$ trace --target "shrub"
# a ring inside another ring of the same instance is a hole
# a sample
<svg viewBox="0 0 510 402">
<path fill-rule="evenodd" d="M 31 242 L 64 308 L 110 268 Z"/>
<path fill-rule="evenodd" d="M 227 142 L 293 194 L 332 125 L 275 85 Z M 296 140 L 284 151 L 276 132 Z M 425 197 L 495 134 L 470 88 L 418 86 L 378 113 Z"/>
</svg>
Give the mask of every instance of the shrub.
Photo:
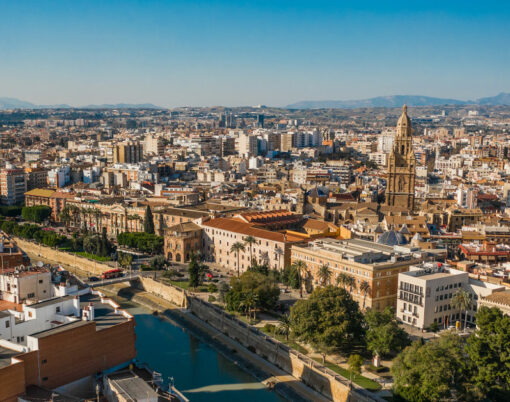
<svg viewBox="0 0 510 402">
<path fill-rule="evenodd" d="M 48 219 L 52 212 L 52 208 L 44 205 L 36 205 L 38 206 L 24 207 L 23 206 L 21 214 L 24 220 L 40 223 Z"/>
<path fill-rule="evenodd" d="M 210 293 L 214 293 L 218 291 L 218 289 L 216 285 L 212 283 L 208 285 L 207 291 Z"/>
<path fill-rule="evenodd" d="M 208 299 L 209 302 L 212 303 L 216 301 L 216 297 L 214 295 L 210 295 Z"/>
</svg>

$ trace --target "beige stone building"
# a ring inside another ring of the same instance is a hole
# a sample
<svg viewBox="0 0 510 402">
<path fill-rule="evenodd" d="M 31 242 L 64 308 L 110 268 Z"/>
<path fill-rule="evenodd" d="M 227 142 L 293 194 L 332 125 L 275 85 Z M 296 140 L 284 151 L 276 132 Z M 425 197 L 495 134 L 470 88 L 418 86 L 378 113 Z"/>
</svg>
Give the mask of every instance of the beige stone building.
<svg viewBox="0 0 510 402">
<path fill-rule="evenodd" d="M 387 306 L 397 307 L 397 280 L 399 273 L 406 272 L 410 265 L 422 262 L 422 257 L 418 255 L 419 250 L 414 250 L 409 246 L 396 245 L 390 246 L 359 239 L 339 240 L 327 238 L 318 240 L 305 244 L 292 246 L 291 263 L 302 261 L 306 263 L 308 272 L 314 286 L 320 286 L 319 270 L 321 266 L 327 265 L 332 272 L 330 283 L 337 284 L 337 278 L 343 274 L 354 279 L 354 286 L 347 286 L 346 288 L 361 307 L 370 308 L 380 311 Z M 369 285 L 365 293 L 363 285 L 364 281 Z"/>
<path fill-rule="evenodd" d="M 204 257 L 208 260 L 237 272 L 237 254 L 231 251 L 232 245 L 237 242 L 241 243 L 245 245 L 245 250 L 239 252 L 239 270 L 242 274 L 250 265 L 250 258 L 252 258 L 260 264 L 266 263 L 270 269 L 274 269 L 281 270 L 290 263 L 290 245 L 303 239 L 294 236 L 255 227 L 253 224 L 234 219 L 226 218 L 215 218 L 203 222 L 201 225 L 204 230 L 203 235 L 203 245 L 202 250 Z M 249 235 L 255 238 L 255 243 L 251 245 L 244 242 Z"/>
</svg>

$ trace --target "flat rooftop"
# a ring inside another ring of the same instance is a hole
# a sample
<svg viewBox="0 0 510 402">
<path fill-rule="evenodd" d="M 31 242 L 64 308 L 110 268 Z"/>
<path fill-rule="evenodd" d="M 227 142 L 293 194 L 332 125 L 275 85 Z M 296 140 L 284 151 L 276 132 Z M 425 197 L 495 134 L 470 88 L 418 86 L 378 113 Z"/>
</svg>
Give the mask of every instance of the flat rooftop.
<svg viewBox="0 0 510 402">
<path fill-rule="evenodd" d="M 91 294 L 87 294 L 80 297 L 80 308 L 82 309 L 92 303 L 94 307 L 95 312 L 94 313 L 96 325 L 96 329 L 101 330 L 121 323 L 127 321 L 127 318 L 120 314 L 117 314 L 112 306 L 108 304 L 102 303 L 99 297 L 95 295 Z"/>
<path fill-rule="evenodd" d="M 108 376 L 108 380 L 114 389 L 126 400 L 138 401 L 139 400 L 145 400 L 149 398 L 158 398 L 159 396 L 144 380 L 131 371 L 126 372 L 116 373 Z"/>
<path fill-rule="evenodd" d="M 21 352 L 10 349 L 0 346 L 0 368 L 2 368 L 10 365 L 11 363 L 11 358 L 17 355 L 21 354 Z"/>
<path fill-rule="evenodd" d="M 365 240 L 357 239 L 341 240 L 326 238 L 324 239 L 316 240 L 305 245 L 298 245 L 297 248 L 303 248 L 318 252 L 323 251 L 338 255 L 339 259 L 347 260 L 365 264 L 374 264 L 391 262 L 391 257 L 395 258 L 395 262 L 412 258 L 411 248 L 402 249 L 402 246 L 398 246 L 398 251 L 393 247 Z"/>
</svg>

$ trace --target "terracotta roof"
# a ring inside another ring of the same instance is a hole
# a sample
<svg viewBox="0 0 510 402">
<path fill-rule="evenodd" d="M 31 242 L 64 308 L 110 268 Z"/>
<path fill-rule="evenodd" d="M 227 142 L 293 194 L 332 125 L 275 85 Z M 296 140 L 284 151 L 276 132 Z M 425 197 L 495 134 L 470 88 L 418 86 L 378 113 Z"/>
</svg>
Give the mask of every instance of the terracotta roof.
<svg viewBox="0 0 510 402">
<path fill-rule="evenodd" d="M 277 232 L 256 228 L 251 224 L 227 218 L 215 218 L 203 223 L 203 226 L 224 230 L 258 238 L 281 242 L 291 242 L 300 241 L 301 239 L 291 235 L 287 235 Z"/>
<path fill-rule="evenodd" d="M 313 230 L 319 230 L 323 231 L 325 230 L 336 231 L 338 228 L 334 225 L 324 221 L 309 218 L 303 226 L 305 228 Z"/>
<path fill-rule="evenodd" d="M 505 305 L 510 306 L 510 291 L 497 291 L 499 292 L 494 292 L 490 295 L 483 298 L 483 300 L 486 300 L 491 302 Z"/>
<path fill-rule="evenodd" d="M 192 222 L 186 222 L 184 223 L 180 223 L 176 225 L 174 225 L 166 229 L 169 232 L 179 232 L 177 233 L 189 232 L 203 229 L 198 225 Z"/>
</svg>

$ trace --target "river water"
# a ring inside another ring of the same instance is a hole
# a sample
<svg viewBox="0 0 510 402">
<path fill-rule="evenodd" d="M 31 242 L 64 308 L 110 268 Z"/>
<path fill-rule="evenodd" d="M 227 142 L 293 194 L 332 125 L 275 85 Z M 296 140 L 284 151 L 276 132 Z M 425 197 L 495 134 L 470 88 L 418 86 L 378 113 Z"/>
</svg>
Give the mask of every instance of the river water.
<svg viewBox="0 0 510 402">
<path fill-rule="evenodd" d="M 153 315 L 147 310 L 141 307 L 134 307 L 127 310 L 136 318 L 136 335 L 137 359 L 148 364 L 152 369 L 162 374 L 164 379 L 168 381 L 168 377 L 173 377 L 175 386 L 192 402 L 240 401 L 244 402 L 259 401 L 278 402 L 284 400 L 275 393 L 268 390 L 252 376 L 233 363 L 209 345 L 203 342 L 187 330 L 173 321 Z"/>
</svg>

